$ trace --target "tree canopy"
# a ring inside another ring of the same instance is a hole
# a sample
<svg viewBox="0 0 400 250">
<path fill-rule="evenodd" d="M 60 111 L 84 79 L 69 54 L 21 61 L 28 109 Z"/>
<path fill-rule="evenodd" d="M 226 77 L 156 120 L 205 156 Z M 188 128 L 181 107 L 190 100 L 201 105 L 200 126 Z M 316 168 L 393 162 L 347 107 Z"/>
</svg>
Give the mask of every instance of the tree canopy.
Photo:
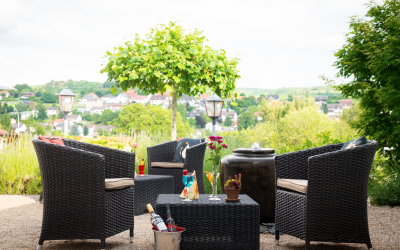
<svg viewBox="0 0 400 250">
<path fill-rule="evenodd" d="M 19 102 L 15 105 L 15 109 L 16 108 L 18 112 L 22 112 L 27 110 L 28 107 L 23 102 Z"/>
<path fill-rule="evenodd" d="M 177 110 L 181 115 L 183 123 L 184 122 L 186 122 L 187 118 L 187 112 L 186 105 L 184 104 L 178 104 L 177 109 Z"/>
<path fill-rule="evenodd" d="M 167 125 L 170 124 L 171 118 L 171 110 L 165 109 L 159 106 L 147 105 L 149 106 L 144 106 L 141 104 L 130 104 L 123 109 L 116 120 L 113 121 L 113 124 L 118 127 L 114 130 L 118 133 L 122 132 L 125 133 L 140 133 L 138 132 L 146 131 L 151 134 L 155 134 L 160 133 L 161 135 L 165 135 L 171 132 L 171 127 Z M 187 123 L 183 123 L 179 114 L 177 117 L 177 131 L 179 136 L 183 137 L 190 134 L 193 130 Z"/>
<path fill-rule="evenodd" d="M 43 94 L 42 92 L 41 98 L 43 102 L 48 103 L 56 103 L 58 101 L 58 97 L 54 94 L 50 92 L 44 92 Z"/>
<path fill-rule="evenodd" d="M 119 111 L 115 111 L 115 112 L 109 109 L 105 109 L 107 110 L 104 110 L 100 117 L 101 123 L 104 125 L 110 124 L 114 119 L 117 119 L 120 112 Z"/>
<path fill-rule="evenodd" d="M 79 136 L 79 129 L 77 124 L 74 124 L 71 129 L 71 135 L 74 136 Z"/>
<path fill-rule="evenodd" d="M 322 103 L 321 108 L 321 110 L 325 113 L 323 114 L 327 114 L 329 112 L 328 107 L 326 103 Z"/>
<path fill-rule="evenodd" d="M 37 106 L 36 104 L 36 109 L 38 112 L 37 119 L 40 120 L 44 120 L 48 119 L 47 113 L 46 111 L 46 107 L 44 105 L 40 104 L 38 104 Z"/>
<path fill-rule="evenodd" d="M 257 121 L 256 117 L 252 114 L 254 113 L 250 111 L 249 111 L 242 113 L 238 118 L 238 130 L 246 129 L 250 127 L 255 125 Z"/>
<path fill-rule="evenodd" d="M 86 137 L 89 133 L 89 129 L 87 125 L 84 125 L 83 130 L 84 137 L 85 135 Z"/>
<path fill-rule="evenodd" d="M 172 139 L 176 139 L 176 120 L 177 98 L 185 94 L 190 96 L 205 93 L 210 90 L 224 99 L 238 96 L 236 89 L 236 80 L 240 77 L 237 70 L 238 58 L 228 58 L 224 50 L 217 51 L 204 44 L 206 40 L 201 31 L 196 30 L 190 33 L 185 33 L 183 28 L 172 21 L 167 25 L 162 25 L 152 30 L 143 40 L 137 34 L 133 42 L 127 41 L 124 46 L 115 47 L 113 52 L 107 51 L 108 62 L 100 72 L 108 74 L 108 80 L 117 82 L 111 88 L 114 93 L 118 87 L 125 91 L 129 88 L 138 88 L 143 90 L 148 94 L 156 94 L 170 90 L 173 98 L 172 102 L 171 133 Z"/>
<path fill-rule="evenodd" d="M 17 90 L 18 93 L 24 92 L 28 92 L 32 91 L 32 88 L 27 84 L 17 84 L 13 87 Z"/>
<path fill-rule="evenodd" d="M 350 21 L 350 31 L 346 36 L 346 42 L 342 47 L 335 55 L 337 59 L 334 65 L 339 70 L 337 74 L 339 76 L 353 79 L 347 83 L 336 85 L 336 90 L 341 91 L 343 96 L 356 98 L 360 100 L 359 106 L 362 111 L 359 116 L 358 120 L 352 124 L 360 133 L 365 135 L 372 139 L 377 140 L 379 144 L 379 152 L 383 153 L 383 147 L 393 147 L 393 151 L 387 152 L 392 159 L 398 161 L 400 154 L 400 148 L 398 144 L 400 140 L 400 107 L 397 102 L 400 98 L 400 52 L 399 48 L 400 44 L 400 18 L 399 14 L 400 8 L 400 2 L 396 0 L 388 0 L 380 5 L 374 2 L 368 4 L 369 9 L 365 18 L 352 17 Z"/>
<path fill-rule="evenodd" d="M 228 116 L 227 116 L 224 122 L 224 125 L 227 126 L 232 126 L 233 122 L 231 118 Z"/>
<path fill-rule="evenodd" d="M 4 114 L 1 119 L 0 122 L 1 126 L 2 124 L 1 128 L 4 130 L 9 130 L 11 126 L 11 122 L 10 118 L 8 114 Z"/>
</svg>

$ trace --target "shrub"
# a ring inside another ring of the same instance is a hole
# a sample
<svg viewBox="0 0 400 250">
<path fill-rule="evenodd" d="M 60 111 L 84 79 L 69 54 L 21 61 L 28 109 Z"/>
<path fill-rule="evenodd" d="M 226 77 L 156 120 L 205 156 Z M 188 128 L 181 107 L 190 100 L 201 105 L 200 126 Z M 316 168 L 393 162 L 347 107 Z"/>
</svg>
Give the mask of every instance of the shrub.
<svg viewBox="0 0 400 250">
<path fill-rule="evenodd" d="M 379 205 L 400 206 L 400 166 L 399 162 L 392 161 L 390 158 L 384 155 L 379 155 L 377 154 L 375 158 L 372 166 L 368 188 L 368 192 L 371 204 L 375 205 Z"/>
<path fill-rule="evenodd" d="M 379 205 L 400 206 L 400 174 L 396 174 L 391 174 L 387 176 L 376 176 L 370 179 L 369 184 L 368 191 L 370 200 L 372 205 Z"/>
</svg>

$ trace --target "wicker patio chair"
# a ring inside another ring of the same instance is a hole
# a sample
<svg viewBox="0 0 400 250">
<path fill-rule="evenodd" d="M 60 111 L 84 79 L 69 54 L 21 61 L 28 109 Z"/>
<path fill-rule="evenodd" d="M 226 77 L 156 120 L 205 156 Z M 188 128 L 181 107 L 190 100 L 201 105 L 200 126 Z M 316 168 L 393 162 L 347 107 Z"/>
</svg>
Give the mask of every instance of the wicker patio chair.
<svg viewBox="0 0 400 250">
<path fill-rule="evenodd" d="M 204 142 L 197 145 L 191 147 L 186 150 L 186 156 L 183 169 L 179 168 L 171 168 L 151 167 L 151 162 L 173 162 L 174 156 L 177 146 L 177 142 L 176 140 L 153 146 L 147 148 L 148 164 L 148 173 L 152 175 L 170 175 L 174 176 L 174 194 L 180 194 L 184 188 L 182 181 L 182 172 L 184 168 L 191 172 L 196 171 L 197 182 L 198 184 L 198 189 L 200 194 L 205 194 L 204 186 L 203 181 L 203 166 L 204 156 L 207 144 L 207 142 Z"/>
<path fill-rule="evenodd" d="M 344 143 L 324 146 L 276 156 L 275 160 L 276 174 L 276 180 L 281 179 L 297 179 L 308 180 L 308 184 L 306 194 L 276 187 L 276 201 L 275 216 L 276 230 L 275 239 L 279 245 L 279 231 L 305 240 L 305 249 L 310 249 L 310 241 L 320 241 L 342 243 L 365 243 L 369 249 L 372 249 L 369 233 L 367 211 L 367 190 L 369 174 L 378 144 L 375 140 L 351 149 L 340 150 Z"/>
<path fill-rule="evenodd" d="M 68 139 L 62 139 L 66 146 L 53 144 L 34 138 L 33 143 L 38 158 L 42 180 L 44 202 L 42 228 L 40 238 L 37 249 L 41 249 L 44 240 L 101 239 L 101 249 L 105 249 L 105 238 L 130 229 L 131 244 L 133 239 L 134 217 L 134 186 L 113 190 L 105 190 L 105 178 L 134 178 L 135 154 Z"/>
</svg>

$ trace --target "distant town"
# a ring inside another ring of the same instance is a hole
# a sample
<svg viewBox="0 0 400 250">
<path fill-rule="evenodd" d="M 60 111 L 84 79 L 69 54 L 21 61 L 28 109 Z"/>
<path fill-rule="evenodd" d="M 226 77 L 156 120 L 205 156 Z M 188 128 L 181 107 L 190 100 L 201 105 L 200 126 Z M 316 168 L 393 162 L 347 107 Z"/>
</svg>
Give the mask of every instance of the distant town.
<svg viewBox="0 0 400 250">
<path fill-rule="evenodd" d="M 68 133 L 77 136 L 86 136 L 111 135 L 117 126 L 111 122 L 117 118 L 122 109 L 128 105 L 136 104 L 147 105 L 156 105 L 166 109 L 170 108 L 172 98 L 170 91 L 153 95 L 145 95 L 142 91 L 128 90 L 114 95 L 110 93 L 102 95 L 100 91 L 87 93 L 81 92 L 75 100 L 73 113 L 68 116 Z M 12 94 L 10 91 L 4 90 L 0 92 L 0 100 L 3 104 L 3 113 L 9 114 L 13 133 L 35 132 L 37 128 L 46 130 L 53 135 L 61 135 L 64 131 L 64 114 L 61 113 L 55 98 L 57 93 L 54 93 L 52 104 L 43 102 L 45 93 L 31 91 Z M 238 106 L 231 105 L 229 101 L 226 102 L 216 125 L 216 131 L 234 131 L 248 128 L 241 126 L 239 116 L 249 111 L 255 123 L 263 121 L 263 112 L 259 112 L 257 105 L 263 99 L 267 100 L 271 106 L 284 106 L 286 102 L 293 101 L 297 98 L 306 98 L 302 96 L 285 95 L 285 99 L 278 95 L 271 95 L 247 96 L 243 93 L 237 100 Z M 178 99 L 179 110 L 184 121 L 188 121 L 199 136 L 204 130 L 212 131 L 212 124 L 205 112 L 205 101 L 210 95 L 202 94 L 196 97 L 184 95 Z M 353 104 L 353 99 L 342 99 L 335 95 L 314 96 L 315 104 L 321 107 L 319 111 L 324 113 L 333 119 L 338 119 L 344 109 L 349 109 Z M 45 109 L 46 116 L 40 119 L 40 110 L 38 106 Z M 17 110 L 6 106 L 11 100 Z M 19 114 L 19 124 L 17 114 Z"/>
</svg>

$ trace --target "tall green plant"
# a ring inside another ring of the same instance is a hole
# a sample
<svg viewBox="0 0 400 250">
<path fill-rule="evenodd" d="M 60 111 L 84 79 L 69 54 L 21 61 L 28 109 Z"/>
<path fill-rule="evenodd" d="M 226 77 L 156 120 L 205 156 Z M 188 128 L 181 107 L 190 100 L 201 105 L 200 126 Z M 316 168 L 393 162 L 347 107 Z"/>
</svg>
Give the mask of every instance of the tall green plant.
<svg viewBox="0 0 400 250">
<path fill-rule="evenodd" d="M 367 4 L 369 8 L 365 18 L 352 17 L 350 21 L 350 31 L 346 36 L 346 42 L 336 54 L 337 60 L 334 65 L 339 70 L 337 76 L 353 79 L 347 83 L 336 86 L 335 89 L 341 91 L 344 96 L 360 99 L 359 107 L 364 111 L 360 114 L 358 121 L 354 122 L 353 125 L 359 132 L 379 142 L 379 153 L 383 154 L 383 147 L 393 148 L 393 150 L 387 153 L 392 161 L 399 162 L 400 152 L 399 142 L 400 138 L 400 107 L 397 102 L 400 98 L 400 73 L 399 69 L 400 65 L 400 52 L 399 48 L 400 44 L 400 19 L 399 15 L 400 7 L 400 2 L 397 0 L 386 0 L 381 5 L 373 1 Z"/>
<path fill-rule="evenodd" d="M 19 139 L 9 144 L 3 144 L 2 150 L 0 150 L 0 193 L 23 194 L 36 194 L 40 193 L 41 187 L 41 179 L 39 167 L 36 155 L 31 141 L 33 137 L 29 134 L 25 134 L 17 138 Z"/>
<path fill-rule="evenodd" d="M 223 98 L 230 98 L 232 94 L 237 98 L 236 81 L 239 77 L 237 68 L 238 58 L 228 59 L 224 50 L 218 51 L 204 45 L 205 37 L 197 29 L 191 33 L 185 33 L 183 28 L 172 21 L 167 25 L 161 25 L 150 32 L 145 39 L 140 39 L 138 34 L 133 42 L 126 42 L 124 46 L 116 47 L 114 53 L 107 51 L 105 56 L 109 58 L 107 65 L 99 72 L 108 74 L 108 81 L 116 80 L 116 84 L 111 88 L 114 93 L 118 87 L 125 91 L 129 88 L 139 88 L 148 93 L 154 94 L 171 90 L 172 98 L 171 139 L 176 140 L 176 128 L 177 98 L 185 94 L 190 96 L 202 93 L 206 93 L 209 89 Z"/>
</svg>

